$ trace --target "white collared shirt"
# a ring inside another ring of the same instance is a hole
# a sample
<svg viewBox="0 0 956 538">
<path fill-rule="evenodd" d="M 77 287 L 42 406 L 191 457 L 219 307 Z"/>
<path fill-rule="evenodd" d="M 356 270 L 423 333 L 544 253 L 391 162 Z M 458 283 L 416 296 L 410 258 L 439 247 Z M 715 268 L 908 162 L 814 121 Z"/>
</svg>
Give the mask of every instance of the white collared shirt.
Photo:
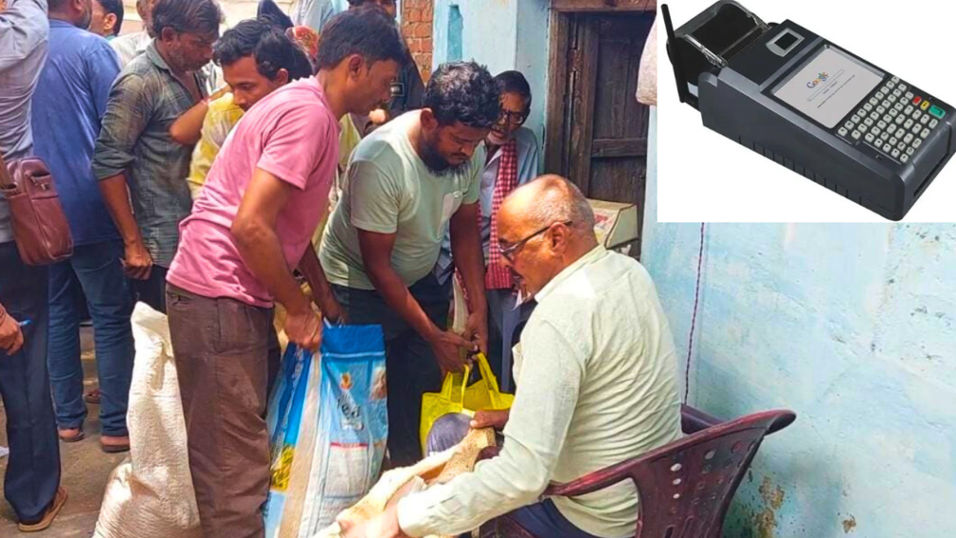
<svg viewBox="0 0 956 538">
<path fill-rule="evenodd" d="M 626 460 L 680 438 L 680 404 L 677 391 L 677 363 L 673 339 L 650 276 L 636 260 L 597 246 L 558 274 L 536 296 L 538 303 L 515 349 L 514 371 L 518 389 L 504 434 L 505 443 L 499 457 L 478 464 L 474 472 L 458 476 L 450 482 L 401 499 L 397 511 L 401 527 L 408 535 L 455 534 L 467 531 L 492 518 L 536 501 L 549 482 L 567 482 L 596 470 Z M 573 498 L 557 497 L 552 500 L 565 518 L 584 531 L 602 537 L 633 536 L 636 527 L 637 499 L 633 484 L 628 481 L 594 493 Z"/>
</svg>

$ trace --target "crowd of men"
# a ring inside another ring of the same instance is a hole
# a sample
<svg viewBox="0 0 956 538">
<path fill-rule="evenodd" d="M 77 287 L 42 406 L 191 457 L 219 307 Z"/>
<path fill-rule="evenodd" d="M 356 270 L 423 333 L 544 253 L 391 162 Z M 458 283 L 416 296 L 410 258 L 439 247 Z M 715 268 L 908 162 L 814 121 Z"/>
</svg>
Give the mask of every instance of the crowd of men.
<svg viewBox="0 0 956 538">
<path fill-rule="evenodd" d="M 434 446 L 454 444 L 470 427 L 495 426 L 505 437 L 501 455 L 449 483 L 406 498 L 373 522 L 347 526 L 347 536 L 416 536 L 459 533 L 507 512 L 538 536 L 626 536 L 633 533 L 638 496 L 626 484 L 579 498 L 536 501 L 550 480 L 568 480 L 674 440 L 680 434 L 673 342 L 652 283 L 639 263 L 597 245 L 591 208 L 579 190 L 565 178 L 539 175 L 539 147 L 533 131 L 523 127 L 531 106 L 532 90 L 520 71 L 492 74 L 475 62 L 443 63 L 424 85 L 395 22 L 395 3 L 390 0 L 350 0 L 347 12 L 315 15 L 316 2 L 288 17 L 270 0 L 262 0 L 258 18 L 240 22 L 220 35 L 223 14 L 214 0 L 138 0 L 143 31 L 120 35 L 124 9 L 120 0 L 9 0 L 0 7 L 0 154 L 6 162 L 35 154 L 45 161 L 55 180 L 75 246 L 71 258 L 47 267 L 26 267 L 19 257 L 6 203 L 0 198 L 0 380 L 11 450 L 4 489 L 24 532 L 49 527 L 68 496 L 60 484 L 59 443 L 85 439 L 86 402 L 100 403 L 100 445 L 106 453 L 129 450 L 126 415 L 134 352 L 130 316 L 137 300 L 168 314 L 187 432 L 189 465 L 205 537 L 263 536 L 262 513 L 270 481 L 266 402 L 280 360 L 273 307 L 285 309 L 283 330 L 290 342 L 314 350 L 320 345 L 322 319 L 383 326 L 386 349 L 390 464 L 407 466 L 423 457 L 418 435 L 421 395 L 439 389 L 443 373 L 463 368 L 463 350 L 488 352 L 505 388 L 518 388 L 512 412 L 445 417 L 433 431 Z M 92 320 L 99 390 L 84 395 L 79 329 L 86 312 Z M 468 297 L 469 313 L 464 334 L 448 329 L 449 305 L 455 278 Z"/>
</svg>

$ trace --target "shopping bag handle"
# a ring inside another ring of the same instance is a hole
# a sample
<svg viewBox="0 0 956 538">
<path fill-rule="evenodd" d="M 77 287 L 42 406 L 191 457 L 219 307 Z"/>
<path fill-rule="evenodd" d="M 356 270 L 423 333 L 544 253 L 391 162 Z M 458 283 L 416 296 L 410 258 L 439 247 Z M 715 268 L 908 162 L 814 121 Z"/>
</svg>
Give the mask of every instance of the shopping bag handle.
<svg viewBox="0 0 956 538">
<path fill-rule="evenodd" d="M 474 357 L 475 361 L 478 365 L 478 370 L 481 377 L 486 380 L 490 399 L 495 408 L 499 408 L 503 407 L 502 402 L 499 401 L 500 393 L 500 389 L 496 378 L 484 353 L 479 352 Z"/>
<path fill-rule="evenodd" d="M 452 372 L 447 373 L 443 382 L 442 391 L 443 398 L 463 408 L 464 396 L 465 391 L 470 374 L 470 366 L 466 365 L 463 372 L 456 373 Z"/>
</svg>

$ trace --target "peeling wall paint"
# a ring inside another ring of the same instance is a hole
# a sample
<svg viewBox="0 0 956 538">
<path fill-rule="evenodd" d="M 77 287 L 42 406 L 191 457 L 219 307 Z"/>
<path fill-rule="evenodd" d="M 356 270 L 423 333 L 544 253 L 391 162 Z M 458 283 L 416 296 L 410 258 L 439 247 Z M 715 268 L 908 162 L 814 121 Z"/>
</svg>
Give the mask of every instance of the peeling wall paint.
<svg viewBox="0 0 956 538">
<path fill-rule="evenodd" d="M 947 538 L 956 533 L 956 355 L 956 225 L 910 224 L 869 224 L 865 225 L 707 224 L 697 332 L 690 374 L 690 404 L 727 419 L 760 410 L 785 407 L 798 412 L 796 423 L 765 441 L 752 466 L 753 480 L 743 480 L 727 524 L 727 537 L 834 538 L 852 534 L 873 538 L 911 536 Z M 656 149 L 652 144 L 642 260 L 655 281 L 683 361 L 686 354 L 698 251 L 699 224 L 656 223 Z M 650 140 L 656 131 L 656 110 Z"/>
</svg>

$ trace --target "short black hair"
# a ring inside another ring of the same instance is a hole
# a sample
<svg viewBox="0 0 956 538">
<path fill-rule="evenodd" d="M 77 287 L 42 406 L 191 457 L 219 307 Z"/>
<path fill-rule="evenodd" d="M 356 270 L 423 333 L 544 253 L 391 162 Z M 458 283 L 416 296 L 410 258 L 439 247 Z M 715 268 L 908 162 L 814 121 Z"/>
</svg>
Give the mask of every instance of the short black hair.
<svg viewBox="0 0 956 538">
<path fill-rule="evenodd" d="M 216 2 L 212 0 L 158 0 L 154 8 L 152 16 L 152 28 L 154 36 L 161 36 L 163 28 L 169 27 L 180 33 L 208 34 L 218 32 L 219 26 L 223 18 L 222 12 Z"/>
<path fill-rule="evenodd" d="M 294 26 L 293 22 L 289 16 L 283 12 L 279 6 L 272 0 L 260 0 L 257 9 L 256 19 L 263 20 L 281 28 L 279 29 L 285 30 Z"/>
<path fill-rule="evenodd" d="M 525 77 L 521 72 L 514 70 L 509 70 L 498 74 L 494 78 L 501 94 L 508 93 L 518 93 L 526 102 L 526 108 L 530 108 L 532 99 L 531 89 L 529 84 Z"/>
<path fill-rule="evenodd" d="M 451 62 L 440 65 L 432 75 L 426 87 L 422 106 L 431 109 L 441 126 L 460 122 L 471 127 L 485 128 L 490 127 L 498 120 L 500 112 L 500 92 L 497 84 L 485 67 L 473 61 L 466 62 Z"/>
<path fill-rule="evenodd" d="M 105 13 L 109 14 L 111 13 L 115 15 L 117 20 L 113 30 L 113 35 L 118 36 L 120 32 L 125 13 L 124 6 L 121 0 L 96 0 L 102 7 Z"/>
<path fill-rule="evenodd" d="M 394 60 L 401 66 L 409 56 L 404 40 L 396 23 L 385 11 L 376 6 L 367 6 L 348 10 L 333 16 L 322 30 L 318 45 L 317 65 L 319 69 L 332 69 L 344 59 L 353 54 L 360 54 L 369 65 L 378 61 Z"/>
<path fill-rule="evenodd" d="M 252 19 L 242 21 L 232 28 L 226 31 L 213 46 L 213 60 L 220 65 L 230 65 L 244 57 L 251 56 L 255 57 L 258 73 L 273 81 L 281 68 L 289 72 L 290 80 L 307 77 L 312 74 L 312 66 L 303 50 L 281 30 L 267 21 Z"/>
</svg>

